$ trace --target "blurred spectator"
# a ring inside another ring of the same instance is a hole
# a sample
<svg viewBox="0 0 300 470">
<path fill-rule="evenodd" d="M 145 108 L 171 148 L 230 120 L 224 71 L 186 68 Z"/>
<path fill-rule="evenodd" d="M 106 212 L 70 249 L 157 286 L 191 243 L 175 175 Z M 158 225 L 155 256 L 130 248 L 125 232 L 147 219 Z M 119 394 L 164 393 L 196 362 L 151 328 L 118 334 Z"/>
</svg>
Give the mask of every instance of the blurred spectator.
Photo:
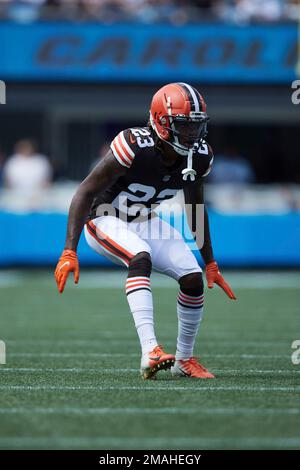
<svg viewBox="0 0 300 470">
<path fill-rule="evenodd" d="M 253 21 L 275 22 L 283 19 L 298 20 L 300 13 L 298 0 L 0 0 L 0 14 L 19 22 L 32 22 L 40 18 L 57 19 L 67 19 L 79 21 L 91 20 L 106 23 L 121 21 L 137 21 L 145 23 L 150 23 L 163 21 L 179 25 L 189 22 L 198 22 L 206 18 L 215 19 L 216 17 L 228 22 L 234 22 L 241 25 Z"/>
<path fill-rule="evenodd" d="M 6 13 L 9 19 L 14 20 L 18 22 L 23 22 L 25 23 L 32 22 L 39 19 L 39 16 L 42 5 L 48 0 L 1 0 L 0 4 L 1 3 L 6 4 Z"/>
<path fill-rule="evenodd" d="M 212 183 L 219 183 L 224 184 L 228 183 L 235 184 L 247 184 L 255 182 L 255 178 L 253 170 L 248 160 L 241 156 L 235 147 L 229 146 L 224 153 L 216 156 L 212 167 L 212 171 L 209 180 Z"/>
<path fill-rule="evenodd" d="M 47 158 L 43 155 L 38 153 L 36 144 L 33 140 L 25 139 L 16 143 L 14 151 L 15 152 L 4 165 L 3 174 L 4 183 L 8 188 L 20 191 L 27 191 L 36 190 L 48 186 L 51 180 L 52 174 L 51 166 Z"/>
<path fill-rule="evenodd" d="M 299 21 L 300 19 L 300 4 L 299 0 L 287 0 L 284 4 L 283 8 L 284 10 L 284 17 L 290 20 Z"/>
<path fill-rule="evenodd" d="M 283 10 L 284 0 L 231 0 L 224 2 L 219 2 L 218 9 L 220 17 L 227 21 L 240 24 L 247 23 L 251 21 L 266 21 L 271 22 L 278 21 L 283 15 Z"/>
</svg>

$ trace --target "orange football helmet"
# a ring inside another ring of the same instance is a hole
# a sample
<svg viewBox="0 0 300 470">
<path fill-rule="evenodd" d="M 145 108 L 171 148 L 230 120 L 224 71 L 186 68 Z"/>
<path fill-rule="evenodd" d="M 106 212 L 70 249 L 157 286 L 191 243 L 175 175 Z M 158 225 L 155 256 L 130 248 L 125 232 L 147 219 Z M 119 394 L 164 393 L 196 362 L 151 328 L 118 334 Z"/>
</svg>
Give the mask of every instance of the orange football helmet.
<svg viewBox="0 0 300 470">
<path fill-rule="evenodd" d="M 206 112 L 206 105 L 204 100 L 200 93 L 190 85 L 183 83 L 172 83 L 164 86 L 157 91 L 153 97 L 150 109 L 150 122 L 151 126 L 159 138 L 172 146 L 180 155 L 188 155 L 190 148 L 198 146 L 207 134 L 207 123 L 209 118 Z"/>
</svg>

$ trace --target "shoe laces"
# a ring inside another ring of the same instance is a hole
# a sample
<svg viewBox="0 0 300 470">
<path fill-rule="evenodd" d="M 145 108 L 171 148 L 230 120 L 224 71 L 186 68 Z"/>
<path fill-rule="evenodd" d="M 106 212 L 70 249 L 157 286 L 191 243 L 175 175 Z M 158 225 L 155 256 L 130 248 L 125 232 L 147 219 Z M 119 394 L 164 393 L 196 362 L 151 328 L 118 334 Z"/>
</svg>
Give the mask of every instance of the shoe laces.
<svg viewBox="0 0 300 470">
<path fill-rule="evenodd" d="M 191 368 L 197 371 L 198 370 L 200 369 L 201 371 L 205 372 L 209 371 L 198 361 L 198 358 L 194 357 L 192 357 L 187 361 Z"/>
<path fill-rule="evenodd" d="M 153 349 L 152 353 L 159 354 L 165 353 L 164 352 L 162 348 L 162 345 L 158 345 Z"/>
</svg>

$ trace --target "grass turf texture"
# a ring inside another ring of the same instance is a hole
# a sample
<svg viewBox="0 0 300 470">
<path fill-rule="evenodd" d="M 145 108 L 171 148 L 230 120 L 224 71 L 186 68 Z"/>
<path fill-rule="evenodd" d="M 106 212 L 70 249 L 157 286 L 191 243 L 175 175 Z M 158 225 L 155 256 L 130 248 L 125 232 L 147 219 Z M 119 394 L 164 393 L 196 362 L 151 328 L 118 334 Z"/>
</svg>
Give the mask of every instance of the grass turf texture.
<svg viewBox="0 0 300 470">
<path fill-rule="evenodd" d="M 81 272 L 81 286 L 68 288 L 62 297 L 57 294 L 51 275 L 37 273 L 20 275 L 16 281 L 3 273 L 0 280 L 1 310 L 1 327 L 0 336 L 7 344 L 7 364 L 0 366 L 0 448 L 129 449 L 217 449 L 295 449 L 300 447 L 300 367 L 291 363 L 291 341 L 300 339 L 299 288 L 264 288 L 236 289 L 239 302 L 232 302 L 217 288 L 206 293 L 205 314 L 197 344 L 196 352 L 204 363 L 217 376 L 215 380 L 172 379 L 170 372 L 160 372 L 156 381 L 142 381 L 138 371 L 140 356 L 139 344 L 122 287 L 125 274 L 99 274 L 93 282 L 93 274 Z M 177 287 L 175 282 L 168 280 L 166 286 L 154 278 L 153 289 L 158 338 L 168 352 L 175 352 L 177 327 L 176 306 Z M 106 281 L 105 288 L 94 288 L 99 279 Z M 240 274 L 246 284 L 245 274 Z"/>
</svg>

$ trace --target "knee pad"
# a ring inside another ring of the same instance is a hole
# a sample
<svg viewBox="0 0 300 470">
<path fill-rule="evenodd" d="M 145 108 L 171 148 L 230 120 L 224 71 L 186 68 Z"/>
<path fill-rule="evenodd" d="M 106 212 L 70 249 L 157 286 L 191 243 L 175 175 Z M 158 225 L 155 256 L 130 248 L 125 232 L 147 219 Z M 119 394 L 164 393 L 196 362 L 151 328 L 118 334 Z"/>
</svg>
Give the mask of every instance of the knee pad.
<svg viewBox="0 0 300 470">
<path fill-rule="evenodd" d="M 147 252 L 140 252 L 135 256 L 131 260 L 129 264 L 128 275 L 128 277 L 138 277 L 136 276 L 150 277 L 152 268 L 152 263 L 150 254 Z"/>
<path fill-rule="evenodd" d="M 195 297 L 202 295 L 204 290 L 204 286 L 202 274 L 201 272 L 197 272 L 195 273 L 191 273 L 187 275 L 186 275 L 179 279 L 180 288 L 183 293 L 190 296 Z"/>
</svg>

